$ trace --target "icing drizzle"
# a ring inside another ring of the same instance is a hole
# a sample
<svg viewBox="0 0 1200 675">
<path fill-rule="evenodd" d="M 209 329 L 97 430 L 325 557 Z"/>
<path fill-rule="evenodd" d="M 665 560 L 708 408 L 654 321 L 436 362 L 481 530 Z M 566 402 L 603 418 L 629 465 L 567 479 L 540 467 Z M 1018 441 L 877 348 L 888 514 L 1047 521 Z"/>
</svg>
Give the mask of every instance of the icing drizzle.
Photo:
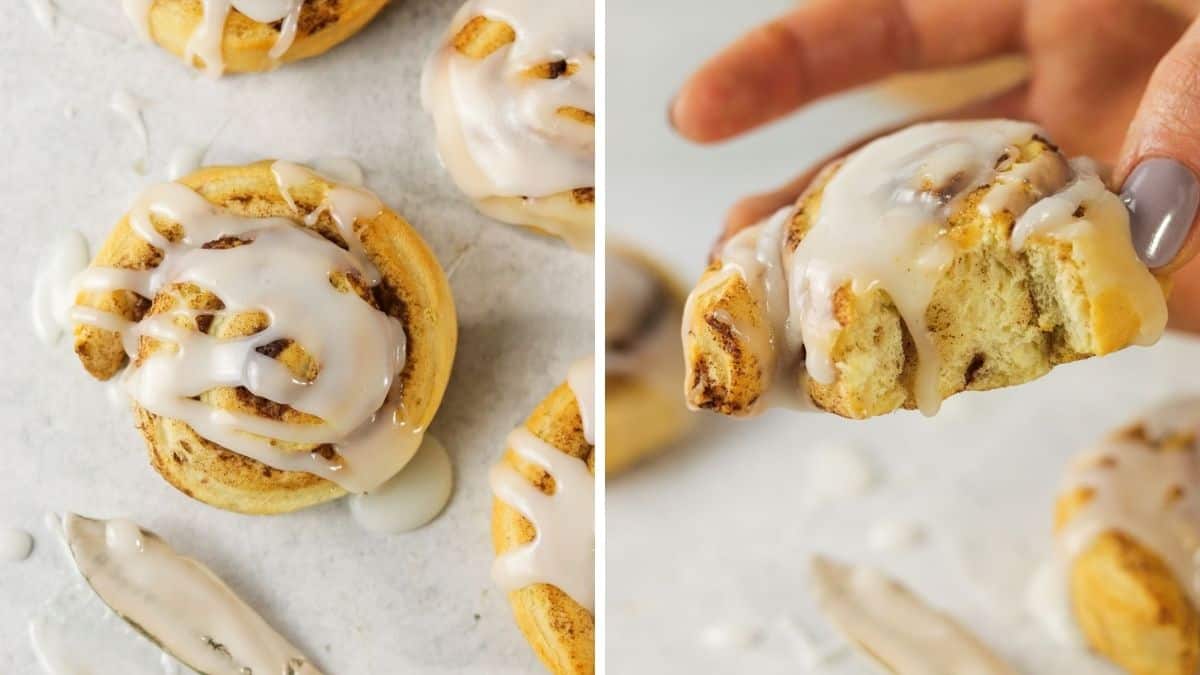
<svg viewBox="0 0 1200 675">
<path fill-rule="evenodd" d="M 352 226 L 358 219 L 375 216 L 384 206 L 366 190 L 338 185 L 327 191 L 325 201 L 304 219 L 312 224 L 321 211 L 329 211 L 349 249 L 344 250 L 285 217 L 246 218 L 217 207 L 182 183 L 165 183 L 151 187 L 136 200 L 127 219 L 134 234 L 162 252 L 162 261 L 148 271 L 91 266 L 76 279 L 82 294 L 128 290 L 150 299 L 177 284 L 194 284 L 221 299 L 224 308 L 213 313 L 180 306 L 135 322 L 79 304 L 72 311 L 72 321 L 120 333 L 131 362 L 123 376 L 123 386 L 139 405 L 154 414 L 183 421 L 207 439 L 276 469 L 307 472 L 326 478 L 355 493 L 377 488 L 406 464 L 419 447 L 424 429 L 414 428 L 399 413 L 398 375 L 406 363 L 406 335 L 399 321 L 372 307 L 355 293 L 338 291 L 330 280 L 341 274 L 378 284 L 380 274 L 370 262 Z M 321 419 L 317 424 L 296 424 L 213 407 L 196 398 L 217 387 L 242 387 L 261 397 Z M 233 315 L 261 311 L 269 320 L 267 328 L 246 337 L 219 339 L 186 326 L 203 314 Z M 262 350 L 281 341 L 301 346 L 320 366 L 312 381 L 303 381 Z M 280 193 L 295 208 L 289 189 L 315 176 L 305 167 L 281 161 L 272 166 Z M 155 229 L 154 216 L 179 224 L 183 235 L 173 242 Z M 168 344 L 143 358 L 138 353 L 145 338 Z M 288 443 L 310 447 L 332 444 L 334 453 L 287 449 Z M 231 248 L 205 246 L 219 240 L 240 242 Z"/>
</svg>

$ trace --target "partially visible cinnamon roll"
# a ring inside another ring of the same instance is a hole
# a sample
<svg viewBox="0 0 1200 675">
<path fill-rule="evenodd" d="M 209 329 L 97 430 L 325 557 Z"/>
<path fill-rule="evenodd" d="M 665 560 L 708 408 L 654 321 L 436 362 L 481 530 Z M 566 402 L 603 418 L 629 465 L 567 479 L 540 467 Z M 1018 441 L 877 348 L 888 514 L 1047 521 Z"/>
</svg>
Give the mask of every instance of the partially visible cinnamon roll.
<svg viewBox="0 0 1200 675">
<path fill-rule="evenodd" d="M 318 55 L 337 45 L 359 31 L 387 4 L 388 0 L 123 0 L 125 11 L 142 37 L 156 43 L 212 77 L 226 72 L 246 72 L 270 70 L 282 64 Z"/>
<path fill-rule="evenodd" d="M 594 4 L 591 0 L 568 0 L 541 6 L 512 0 L 469 0 L 456 15 L 444 40 L 429 60 L 422 82 L 423 103 L 434 119 L 440 156 L 453 179 L 483 213 L 504 222 L 532 227 L 561 237 L 579 249 L 593 248 L 595 119 L 594 84 L 595 51 Z"/>
<path fill-rule="evenodd" d="M 1200 398 L 1179 399 L 1149 412 L 1141 421 L 1115 432 L 1095 449 L 1073 460 L 1055 509 L 1056 558 L 1052 572 L 1064 576 L 1063 581 L 1047 587 L 1063 589 L 1068 596 L 1059 601 L 1068 607 L 1088 646 L 1134 675 L 1190 675 L 1200 670 L 1200 588 L 1197 584 L 1197 563 L 1200 559 Z"/>
<path fill-rule="evenodd" d="M 632 248 L 609 245 L 606 258 L 606 442 L 605 469 L 610 476 L 625 470 L 681 437 L 690 425 L 693 415 L 687 410 L 680 385 L 685 370 L 677 331 L 682 318 L 685 293 L 680 283 L 655 260 Z"/>
<path fill-rule="evenodd" d="M 454 356 L 457 330 L 454 306 L 443 270 L 418 234 L 370 192 L 358 186 L 338 184 L 296 164 L 267 161 L 240 167 L 207 167 L 177 182 L 154 185 L 140 196 L 78 280 L 79 291 L 73 311 L 75 351 L 84 367 L 99 380 L 121 377 L 156 470 L 182 492 L 219 508 L 254 514 L 286 512 L 380 486 L 412 458 L 441 401 Z"/>
<path fill-rule="evenodd" d="M 574 366 L 568 381 L 555 389 L 507 439 L 508 447 L 500 463 L 492 469 L 491 484 L 496 496 L 492 513 L 492 537 L 497 558 L 492 571 L 496 581 L 507 593 L 518 625 L 543 664 L 555 675 L 592 675 L 595 667 L 594 624 L 595 571 L 594 528 L 594 477 L 595 467 L 593 422 L 595 412 L 591 358 Z"/>
</svg>

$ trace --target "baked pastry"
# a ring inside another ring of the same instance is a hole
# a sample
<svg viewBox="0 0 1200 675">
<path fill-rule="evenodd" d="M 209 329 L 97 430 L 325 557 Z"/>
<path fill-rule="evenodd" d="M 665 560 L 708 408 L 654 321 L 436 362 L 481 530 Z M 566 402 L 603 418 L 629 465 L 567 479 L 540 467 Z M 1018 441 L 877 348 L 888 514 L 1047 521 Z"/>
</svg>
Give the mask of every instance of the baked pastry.
<svg viewBox="0 0 1200 675">
<path fill-rule="evenodd" d="M 378 487 L 411 459 L 439 405 L 449 377 L 457 335 L 455 311 L 445 273 L 415 230 L 363 188 L 335 183 L 294 163 L 265 161 L 246 166 L 204 168 L 178 181 L 152 186 L 140 196 L 77 281 L 80 289 L 72 313 L 75 351 L 86 370 L 101 381 L 121 376 L 155 469 L 174 486 L 194 498 L 220 508 L 254 514 L 286 512 Z"/>
<path fill-rule="evenodd" d="M 497 557 L 492 573 L 498 585 L 507 592 L 517 624 L 544 665 L 555 675 L 589 675 L 594 672 L 594 440 L 592 433 L 594 414 L 591 358 L 573 367 L 568 382 L 557 387 L 508 438 L 508 447 L 500 463 L 492 469 L 491 484 L 496 496 L 492 513 L 492 538 Z"/>
<path fill-rule="evenodd" d="M 682 317 L 685 292 L 676 279 L 648 255 L 628 247 L 609 245 L 606 258 L 606 396 L 606 439 L 605 470 L 609 476 L 621 472 L 681 437 L 687 430 L 693 417 L 686 409 L 679 386 L 684 370 L 677 329 Z"/>
<path fill-rule="evenodd" d="M 484 214 L 508 223 L 528 226 L 559 236 L 581 250 L 592 250 L 594 233 L 595 67 L 594 6 L 593 0 L 565 0 L 542 7 L 512 0 L 469 0 L 457 13 L 446 36 L 427 64 L 422 81 L 423 103 L 435 122 L 440 156 L 452 178 Z"/>
<path fill-rule="evenodd" d="M 851 418 L 865 418 L 907 407 L 933 415 L 944 398 L 965 390 L 984 390 L 1031 381 L 1059 364 L 1158 340 L 1166 324 L 1165 280 L 1157 279 L 1139 261 L 1130 242 L 1127 212 L 1118 197 L 1106 189 L 1091 161 L 1069 160 L 1030 123 L 996 120 L 919 124 L 881 138 L 827 167 L 798 201 L 763 224 L 738 233 L 724 245 L 689 298 L 683 326 L 688 404 L 741 417 L 782 401 L 811 406 Z"/>
<path fill-rule="evenodd" d="M 226 72 L 249 72 L 270 70 L 282 64 L 318 55 L 339 44 L 360 30 L 387 4 L 388 0 L 123 0 L 124 10 L 143 38 L 156 43 L 212 77 Z"/>
<path fill-rule="evenodd" d="M 1200 398 L 1181 399 L 1152 412 L 1144 420 L 1116 432 L 1097 448 L 1073 461 L 1055 509 L 1056 571 L 1065 576 L 1065 583 L 1052 585 L 1065 589 L 1070 598 L 1063 598 L 1088 645 L 1133 675 L 1192 675 L 1200 666 L 1200 590 L 1196 583 L 1196 563 L 1200 556 Z"/>
</svg>

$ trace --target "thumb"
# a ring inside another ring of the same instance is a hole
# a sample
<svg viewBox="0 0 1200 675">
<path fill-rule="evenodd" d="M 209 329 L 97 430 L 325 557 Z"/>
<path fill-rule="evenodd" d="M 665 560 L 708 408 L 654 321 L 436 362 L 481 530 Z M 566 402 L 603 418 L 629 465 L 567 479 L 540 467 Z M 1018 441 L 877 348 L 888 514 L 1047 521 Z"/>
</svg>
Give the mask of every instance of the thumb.
<svg viewBox="0 0 1200 675">
<path fill-rule="evenodd" d="M 1197 220 L 1200 203 L 1200 53 L 1200 22 L 1195 22 L 1156 67 L 1127 135 L 1115 178 L 1122 183 L 1122 198 L 1130 209 L 1132 238 L 1136 252 L 1150 269 L 1161 273 L 1173 273 L 1200 251 Z"/>
</svg>

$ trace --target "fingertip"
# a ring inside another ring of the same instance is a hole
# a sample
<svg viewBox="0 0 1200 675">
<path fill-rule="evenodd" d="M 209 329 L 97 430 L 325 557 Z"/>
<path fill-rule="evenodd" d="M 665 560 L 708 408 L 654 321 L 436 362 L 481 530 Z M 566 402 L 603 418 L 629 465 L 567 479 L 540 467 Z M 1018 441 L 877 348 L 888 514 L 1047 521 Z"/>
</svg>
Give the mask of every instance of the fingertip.
<svg viewBox="0 0 1200 675">
<path fill-rule="evenodd" d="M 668 122 L 675 131 L 688 140 L 704 144 L 718 142 L 729 137 L 730 133 L 723 128 L 721 94 L 712 91 L 711 85 L 707 84 L 700 73 L 685 84 L 672 100 L 668 107 Z"/>
</svg>

